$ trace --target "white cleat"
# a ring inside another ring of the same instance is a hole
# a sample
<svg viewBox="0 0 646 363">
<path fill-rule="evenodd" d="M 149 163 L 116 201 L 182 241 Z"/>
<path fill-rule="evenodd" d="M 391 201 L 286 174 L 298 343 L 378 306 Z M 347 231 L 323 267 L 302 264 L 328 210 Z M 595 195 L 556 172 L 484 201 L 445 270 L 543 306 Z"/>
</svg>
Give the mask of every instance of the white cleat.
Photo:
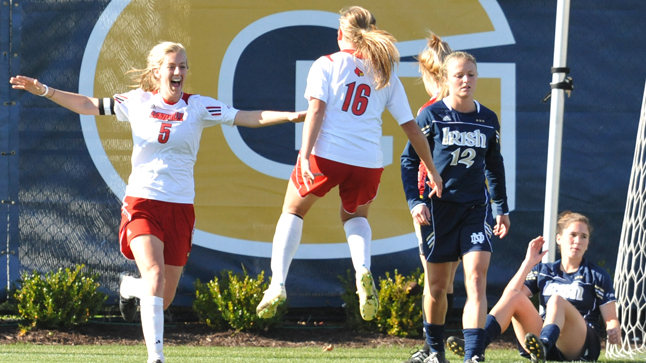
<svg viewBox="0 0 646 363">
<path fill-rule="evenodd" d="M 368 321 L 373 320 L 379 309 L 379 304 L 378 293 L 371 272 L 363 266 L 358 272 L 356 281 L 357 293 L 359 296 L 359 307 L 361 315 L 364 320 Z"/>
<path fill-rule="evenodd" d="M 279 306 L 283 304 L 286 300 L 286 291 L 283 285 L 278 286 L 280 287 L 270 287 L 264 292 L 264 296 L 262 300 L 257 307 L 256 311 L 258 316 L 264 319 L 268 319 L 274 317 Z"/>
</svg>

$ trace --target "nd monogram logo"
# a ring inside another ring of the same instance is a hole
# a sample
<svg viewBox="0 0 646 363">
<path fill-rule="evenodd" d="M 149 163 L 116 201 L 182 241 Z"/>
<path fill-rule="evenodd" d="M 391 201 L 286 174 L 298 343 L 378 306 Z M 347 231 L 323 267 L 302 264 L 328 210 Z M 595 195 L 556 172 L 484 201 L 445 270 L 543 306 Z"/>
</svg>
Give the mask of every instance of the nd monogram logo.
<svg viewBox="0 0 646 363">
<path fill-rule="evenodd" d="M 484 234 L 481 232 L 479 232 L 475 233 L 475 232 L 471 234 L 471 243 L 475 245 L 476 244 L 483 244 L 485 239 Z"/>
</svg>

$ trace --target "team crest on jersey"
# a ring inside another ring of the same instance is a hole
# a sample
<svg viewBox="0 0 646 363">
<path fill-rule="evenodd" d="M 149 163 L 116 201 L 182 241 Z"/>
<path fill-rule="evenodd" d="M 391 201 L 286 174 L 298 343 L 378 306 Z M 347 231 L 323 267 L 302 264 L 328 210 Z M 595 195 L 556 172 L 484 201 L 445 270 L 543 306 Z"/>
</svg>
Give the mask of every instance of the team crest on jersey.
<svg viewBox="0 0 646 363">
<path fill-rule="evenodd" d="M 484 234 L 481 232 L 475 232 L 471 234 L 471 243 L 475 245 L 476 244 L 483 244 L 485 240 Z"/>
<path fill-rule="evenodd" d="M 444 117 L 443 120 L 444 122 L 448 122 L 452 121 L 450 115 L 449 117 L 448 115 Z"/>
<path fill-rule="evenodd" d="M 362 77 L 364 76 L 364 72 L 360 69 L 357 66 L 354 71 L 354 72 L 357 76 Z"/>
</svg>

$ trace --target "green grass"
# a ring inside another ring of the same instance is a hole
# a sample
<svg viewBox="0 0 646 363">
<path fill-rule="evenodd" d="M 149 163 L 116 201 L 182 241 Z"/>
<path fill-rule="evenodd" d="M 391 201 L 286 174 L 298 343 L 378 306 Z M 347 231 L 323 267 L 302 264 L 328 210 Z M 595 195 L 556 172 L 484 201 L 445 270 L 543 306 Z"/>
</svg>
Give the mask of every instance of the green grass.
<svg viewBox="0 0 646 363">
<path fill-rule="evenodd" d="M 320 348 L 294 348 L 204 347 L 166 346 L 165 351 L 166 363 L 219 362 L 235 363 L 240 362 L 269 363 L 279 362 L 284 363 L 308 362 L 375 363 L 399 363 L 409 357 L 409 350 L 405 348 L 380 347 L 376 348 L 336 348 L 331 351 L 324 351 Z M 135 346 L 108 345 L 98 346 L 67 346 L 24 344 L 0 345 L 0 362 L 28 363 L 33 362 L 66 362 L 101 363 L 105 362 L 136 363 L 146 363 L 146 350 L 143 345 Z M 487 350 L 487 362 L 513 363 L 512 362 L 528 363 L 530 361 L 520 358 L 514 350 Z M 606 360 L 603 351 L 599 362 L 635 362 L 626 360 Z M 463 360 L 447 352 L 449 361 L 458 363 Z"/>
</svg>

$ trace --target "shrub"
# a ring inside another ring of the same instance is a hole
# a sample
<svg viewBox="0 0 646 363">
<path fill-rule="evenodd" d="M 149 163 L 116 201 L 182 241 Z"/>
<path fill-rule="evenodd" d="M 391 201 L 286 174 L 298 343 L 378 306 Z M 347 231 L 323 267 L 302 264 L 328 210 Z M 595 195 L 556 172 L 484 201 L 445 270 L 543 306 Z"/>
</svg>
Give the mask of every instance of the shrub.
<svg viewBox="0 0 646 363">
<path fill-rule="evenodd" d="M 81 272 L 85 265 L 77 265 L 74 270 L 60 268 L 57 272 L 49 272 L 44 276 L 35 271 L 31 273 L 23 272 L 18 283 L 20 288 L 13 293 L 18 312 L 21 316 L 31 327 L 54 328 L 69 328 L 75 325 L 86 323 L 88 319 L 100 311 L 107 296 L 97 290 L 99 286 L 97 280 L 98 274 Z"/>
<path fill-rule="evenodd" d="M 194 309 L 202 321 L 206 322 L 207 325 L 216 329 L 225 329 L 229 327 L 238 331 L 253 331 L 266 330 L 280 325 L 286 306 L 281 306 L 274 317 L 270 319 L 262 319 L 256 315 L 256 308 L 262 299 L 264 290 L 269 286 L 264 281 L 264 271 L 259 274 L 256 279 L 251 278 L 243 265 L 243 275 L 235 274 L 229 270 L 221 272 L 222 279 L 215 278 L 204 285 L 199 280 L 195 282 L 196 292 L 196 298 L 194 304 Z"/>
<path fill-rule="evenodd" d="M 392 279 L 387 271 L 384 279 L 379 278 L 379 297 L 380 307 L 373 321 L 365 321 L 360 317 L 358 297 L 356 293 L 355 276 L 348 270 L 346 279 L 339 277 L 345 290 L 342 296 L 347 316 L 346 324 L 351 328 L 356 330 L 379 331 L 395 336 L 406 337 L 418 336 L 423 326 L 421 311 L 422 296 L 411 292 L 411 286 L 423 286 L 424 277 L 419 268 L 407 277 L 395 270 Z"/>
</svg>

